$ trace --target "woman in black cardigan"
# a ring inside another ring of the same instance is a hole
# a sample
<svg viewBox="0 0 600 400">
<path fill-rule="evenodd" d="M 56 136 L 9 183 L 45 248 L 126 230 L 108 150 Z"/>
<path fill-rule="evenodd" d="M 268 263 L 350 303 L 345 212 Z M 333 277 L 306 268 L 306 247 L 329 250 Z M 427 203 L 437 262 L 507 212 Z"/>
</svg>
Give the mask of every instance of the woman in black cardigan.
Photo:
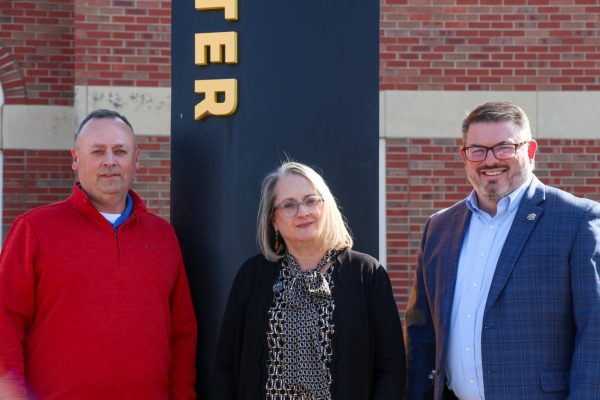
<svg viewBox="0 0 600 400">
<path fill-rule="evenodd" d="M 401 324 L 386 271 L 373 257 L 351 250 L 352 240 L 333 196 L 321 176 L 308 166 L 298 163 L 288 162 L 266 177 L 263 183 L 258 219 L 257 235 L 261 254 L 251 258 L 243 264 L 234 281 L 223 320 L 212 377 L 212 398 L 237 400 L 280 399 L 341 400 L 402 399 L 405 380 L 405 358 Z"/>
</svg>

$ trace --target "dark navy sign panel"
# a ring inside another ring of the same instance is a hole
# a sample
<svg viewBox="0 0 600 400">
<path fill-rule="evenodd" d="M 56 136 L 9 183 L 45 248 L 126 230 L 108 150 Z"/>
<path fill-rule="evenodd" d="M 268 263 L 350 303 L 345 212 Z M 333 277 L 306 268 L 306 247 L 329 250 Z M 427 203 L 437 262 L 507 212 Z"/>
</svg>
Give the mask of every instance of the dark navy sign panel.
<svg viewBox="0 0 600 400">
<path fill-rule="evenodd" d="M 355 238 L 355 249 L 378 256 L 378 146 L 379 2 L 362 0 L 330 1 L 315 0 L 289 1 L 239 0 L 238 21 L 225 21 L 223 10 L 197 11 L 193 1 L 173 1 L 172 76 L 172 164 L 171 217 L 181 243 L 199 321 L 198 384 L 200 398 L 206 398 L 208 374 L 227 297 L 234 276 L 243 261 L 258 252 L 255 236 L 256 217 L 262 178 L 283 161 L 289 159 L 313 166 L 323 175 L 340 204 Z M 194 107 L 203 97 L 194 93 L 194 80 L 238 79 L 237 111 L 229 117 L 209 116 L 199 121 L 194 120 Z M 194 65 L 194 33 L 235 31 L 238 35 L 238 64 Z"/>
</svg>

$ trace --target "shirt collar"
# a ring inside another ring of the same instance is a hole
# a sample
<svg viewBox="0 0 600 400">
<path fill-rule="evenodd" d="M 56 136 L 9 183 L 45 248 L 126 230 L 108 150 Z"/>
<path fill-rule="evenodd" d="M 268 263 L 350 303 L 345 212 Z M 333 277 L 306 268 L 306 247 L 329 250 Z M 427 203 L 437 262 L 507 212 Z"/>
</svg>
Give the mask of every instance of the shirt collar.
<svg viewBox="0 0 600 400">
<path fill-rule="evenodd" d="M 122 224 L 131 216 L 133 209 L 133 201 L 131 196 L 128 192 L 126 199 L 126 205 L 124 210 L 120 217 L 111 225 L 113 225 L 113 229 L 117 230 L 118 227 Z"/>
<path fill-rule="evenodd" d="M 529 174 L 529 176 L 525 182 L 519 187 L 509 194 L 501 199 L 498 203 L 498 213 L 503 213 L 501 212 L 507 211 L 510 213 L 514 212 L 520 203 L 524 195 L 526 189 L 530 184 L 533 178 L 533 174 Z M 473 189 L 467 199 L 466 204 L 471 211 L 475 213 L 480 213 L 485 212 L 479 208 L 477 198 L 477 193 Z"/>
</svg>

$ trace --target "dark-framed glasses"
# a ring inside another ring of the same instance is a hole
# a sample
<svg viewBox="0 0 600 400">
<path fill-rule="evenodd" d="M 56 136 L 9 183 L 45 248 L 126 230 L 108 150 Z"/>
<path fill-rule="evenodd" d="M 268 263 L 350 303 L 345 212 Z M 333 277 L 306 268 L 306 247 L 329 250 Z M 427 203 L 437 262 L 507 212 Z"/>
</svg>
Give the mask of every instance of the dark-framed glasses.
<svg viewBox="0 0 600 400">
<path fill-rule="evenodd" d="M 473 162 L 477 162 L 485 160 L 490 149 L 497 160 L 506 160 L 515 157 L 517 150 L 523 145 L 529 143 L 529 141 L 524 141 L 519 143 L 503 143 L 497 144 L 491 147 L 476 145 L 465 147 L 463 147 L 463 152 L 467 160 Z"/>
<path fill-rule="evenodd" d="M 302 205 L 307 212 L 312 214 L 320 212 L 324 201 L 322 197 L 314 195 L 306 198 L 301 202 L 296 201 L 291 199 L 285 200 L 278 204 L 273 207 L 273 211 L 278 210 L 286 217 L 294 217 L 298 214 L 299 208 Z"/>
</svg>

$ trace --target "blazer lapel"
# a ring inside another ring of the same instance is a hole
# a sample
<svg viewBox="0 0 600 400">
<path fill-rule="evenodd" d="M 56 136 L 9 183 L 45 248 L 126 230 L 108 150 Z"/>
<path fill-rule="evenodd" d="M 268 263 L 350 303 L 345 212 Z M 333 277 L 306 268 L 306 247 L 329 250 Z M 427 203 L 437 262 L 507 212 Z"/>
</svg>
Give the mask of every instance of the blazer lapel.
<svg viewBox="0 0 600 400">
<path fill-rule="evenodd" d="M 448 239 L 445 252 L 446 266 L 445 268 L 440 269 L 440 274 L 436 279 L 441 282 L 441 287 L 442 291 L 438 299 L 442 300 L 440 306 L 440 334 L 444 339 L 441 344 L 442 345 L 441 354 L 445 356 L 445 345 L 449 334 L 452 308 L 457 276 L 457 272 L 460 254 L 466 231 L 471 217 L 471 213 L 464 200 L 462 207 L 458 208 L 455 214 L 452 218 L 453 226 L 447 231 Z"/>
<path fill-rule="evenodd" d="M 534 176 L 532 181 L 520 204 L 510 230 L 499 258 L 489 292 L 485 309 L 485 314 L 494 303 L 505 286 L 512 272 L 521 253 L 543 212 L 544 208 L 537 205 L 545 200 L 545 194 L 544 185 Z"/>
</svg>

